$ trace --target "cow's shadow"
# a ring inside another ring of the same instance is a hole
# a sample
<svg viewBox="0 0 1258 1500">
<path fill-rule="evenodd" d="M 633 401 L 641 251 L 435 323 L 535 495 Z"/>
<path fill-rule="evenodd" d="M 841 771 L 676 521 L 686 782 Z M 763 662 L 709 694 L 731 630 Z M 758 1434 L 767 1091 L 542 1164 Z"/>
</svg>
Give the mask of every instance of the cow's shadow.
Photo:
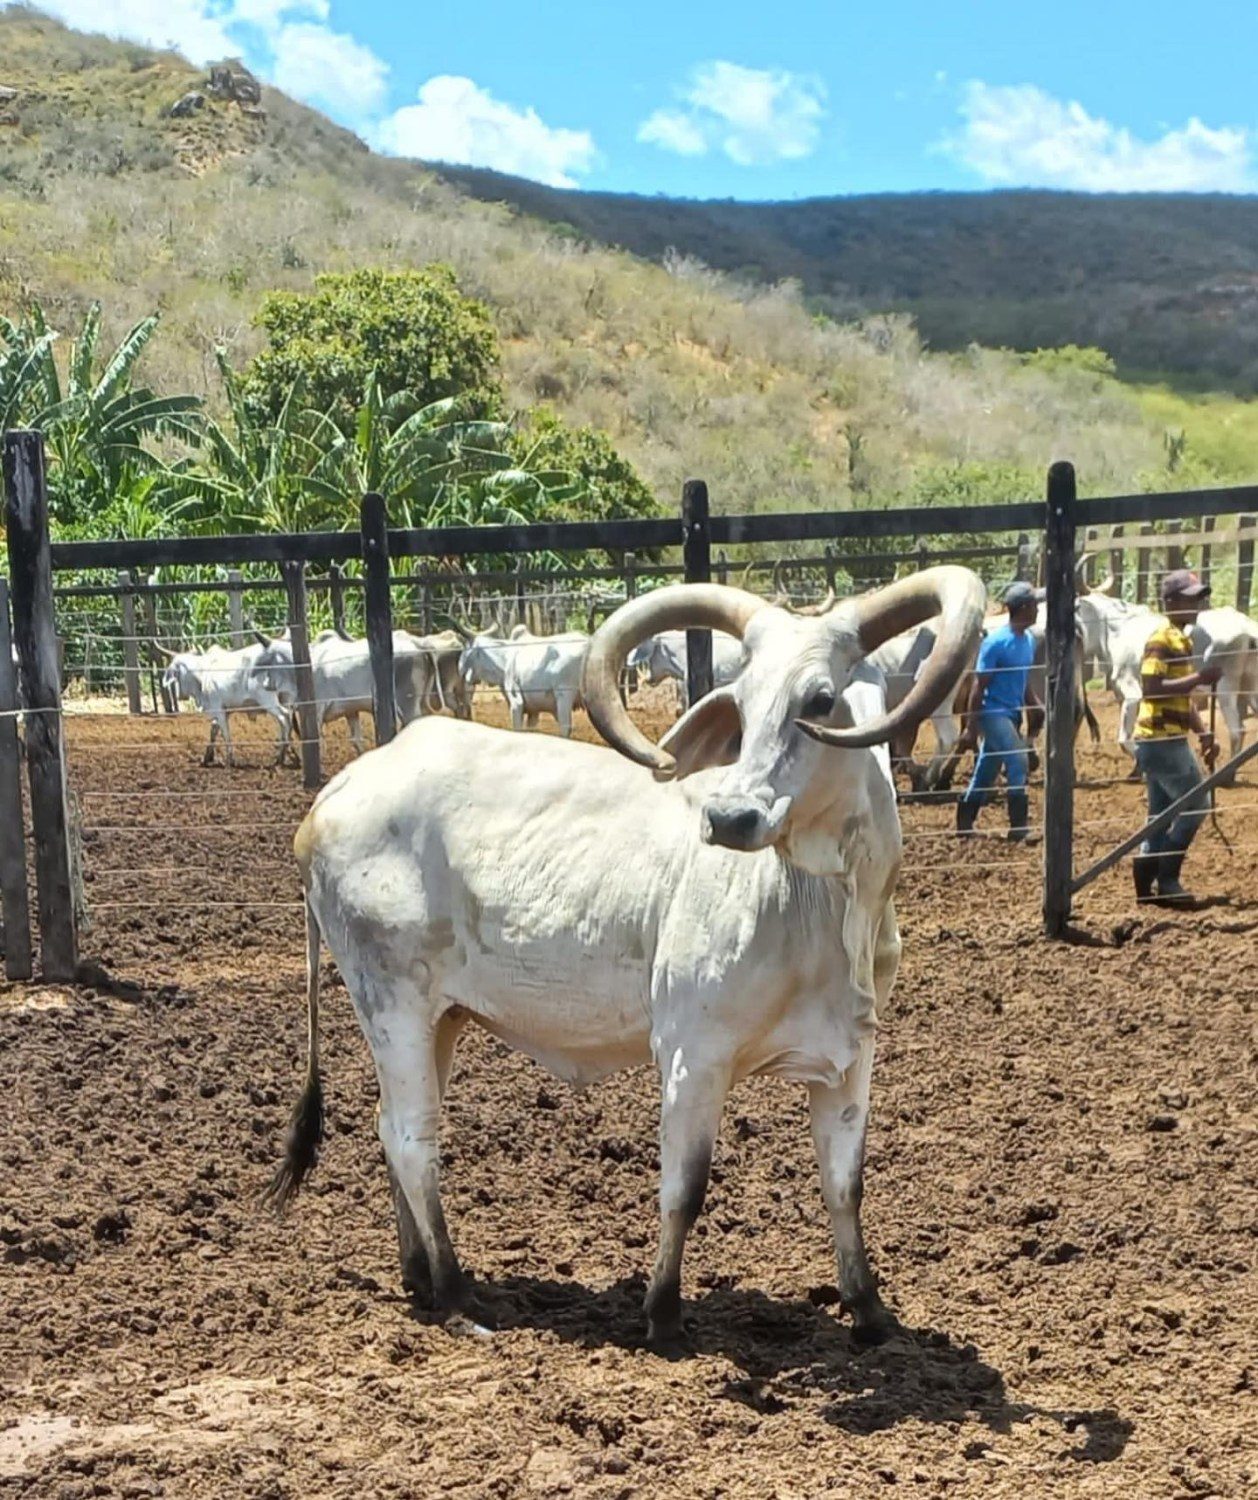
<svg viewBox="0 0 1258 1500">
<path fill-rule="evenodd" d="M 905 1327 L 883 1344 L 872 1348 L 860 1345 L 834 1311 L 809 1301 L 782 1301 L 753 1290 L 717 1289 L 684 1306 L 685 1342 L 679 1356 L 721 1354 L 739 1369 L 714 1391 L 715 1398 L 738 1402 L 769 1418 L 804 1399 L 823 1400 L 825 1420 L 844 1430 L 868 1435 L 909 1420 L 954 1424 L 974 1418 L 996 1433 L 1009 1432 L 1015 1423 L 1046 1418 L 1077 1438 L 1068 1456 L 1080 1461 L 1108 1462 L 1122 1455 L 1132 1424 L 1112 1410 L 1053 1410 L 1009 1399 L 1001 1372 L 980 1358 L 973 1345 L 955 1343 L 945 1332 Z M 544 1329 L 565 1342 L 589 1348 L 611 1345 L 638 1350 L 646 1345 L 642 1305 L 645 1283 L 639 1274 L 597 1292 L 579 1283 L 513 1275 L 475 1283 L 476 1307 L 493 1329 Z"/>
</svg>

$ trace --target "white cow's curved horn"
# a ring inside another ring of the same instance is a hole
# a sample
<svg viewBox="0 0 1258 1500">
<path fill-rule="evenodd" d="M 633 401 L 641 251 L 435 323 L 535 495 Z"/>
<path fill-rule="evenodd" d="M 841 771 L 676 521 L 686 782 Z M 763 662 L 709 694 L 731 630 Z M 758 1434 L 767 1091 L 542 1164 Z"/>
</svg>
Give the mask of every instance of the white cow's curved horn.
<svg viewBox="0 0 1258 1500">
<path fill-rule="evenodd" d="M 1095 585 L 1090 592 L 1101 594 L 1111 595 L 1116 585 L 1116 579 L 1111 569 L 1106 575 L 1100 584 Z"/>
<path fill-rule="evenodd" d="M 676 584 L 659 589 L 624 604 L 596 630 L 586 654 L 581 695 L 591 719 L 608 744 L 636 762 L 666 775 L 674 769 L 674 758 L 650 741 L 635 725 L 620 700 L 618 685 L 630 651 L 644 639 L 670 629 L 705 628 L 723 631 L 741 640 L 751 618 L 768 604 L 761 597 L 721 584 Z"/>
<path fill-rule="evenodd" d="M 257 642 L 264 648 L 269 648 L 274 642 L 255 627 L 250 631 Z"/>
<path fill-rule="evenodd" d="M 946 700 L 970 662 L 980 639 L 987 594 L 981 580 L 969 570 L 958 566 L 940 566 L 927 569 L 839 607 L 835 617 L 855 627 L 862 650 L 867 654 L 892 637 L 937 615 L 941 617 L 934 648 L 906 697 L 895 709 L 877 719 L 853 728 L 833 728 L 802 720 L 796 722 L 811 737 L 834 747 L 859 748 L 887 742 L 903 728 L 920 723 Z"/>
<path fill-rule="evenodd" d="M 151 643 L 156 650 L 169 659 L 175 659 L 180 653 L 165 647 L 159 642 L 155 640 Z"/>
</svg>

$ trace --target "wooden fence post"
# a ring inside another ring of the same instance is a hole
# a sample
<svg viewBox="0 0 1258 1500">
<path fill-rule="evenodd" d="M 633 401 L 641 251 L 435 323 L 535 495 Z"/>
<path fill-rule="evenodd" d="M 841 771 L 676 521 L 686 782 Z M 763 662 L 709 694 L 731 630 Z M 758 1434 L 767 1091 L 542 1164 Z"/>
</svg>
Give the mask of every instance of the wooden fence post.
<svg viewBox="0 0 1258 1500">
<path fill-rule="evenodd" d="M 156 596 L 151 590 L 156 578 L 154 574 L 143 580 L 139 587 L 140 604 L 144 619 L 144 627 L 148 637 L 146 654 L 149 666 L 150 686 L 154 712 L 158 712 L 159 692 L 162 711 L 166 713 L 176 712 L 171 697 L 164 686 L 159 686 L 163 660 L 157 648 L 158 634 L 158 624 L 156 610 Z"/>
<path fill-rule="evenodd" d="M 328 565 L 329 601 L 334 629 L 340 634 L 346 633 L 343 573 L 341 565 L 334 561 Z"/>
<path fill-rule="evenodd" d="M 1109 571 L 1113 581 L 1113 594 L 1115 598 L 1121 599 L 1123 595 L 1125 568 L 1125 550 L 1120 544 L 1123 531 L 1122 525 L 1117 525 L 1112 528 L 1112 544 L 1109 555 Z"/>
<path fill-rule="evenodd" d="M 420 591 L 420 617 L 421 633 L 426 636 L 433 633 L 434 623 L 433 590 L 429 575 L 425 572 Z"/>
<path fill-rule="evenodd" d="M 1075 531 L 1076 489 L 1074 468 L 1067 462 L 1054 463 L 1048 473 L 1045 544 L 1047 603 L 1046 761 L 1043 920 L 1048 937 L 1063 938 L 1071 912 L 1071 893 L 1074 793 L 1075 676 L 1074 669 L 1076 575 L 1075 570 Z"/>
<path fill-rule="evenodd" d="M 709 498 L 706 484 L 700 480 L 687 480 L 683 486 L 682 510 L 684 575 L 686 583 L 711 582 L 711 548 L 709 514 Z M 712 691 L 712 636 L 710 630 L 687 630 L 687 680 L 688 706 L 692 707 Z"/>
<path fill-rule="evenodd" d="M 1137 552 L 1137 579 L 1135 604 L 1146 604 L 1150 599 L 1151 549 L 1143 545 Z M 1156 533 L 1153 523 L 1144 523 L 1139 528 L 1139 536 L 1143 538 L 1150 537 Z"/>
<path fill-rule="evenodd" d="M 281 565 L 287 598 L 287 611 L 296 693 L 296 713 L 301 741 L 301 758 L 304 787 L 309 790 L 317 789 L 321 782 L 321 747 L 309 643 L 305 564 L 298 561 L 286 561 Z"/>
<path fill-rule="evenodd" d="M 134 594 L 132 590 L 132 579 L 130 571 L 122 570 L 116 575 L 119 590 L 125 684 L 129 714 L 140 715 L 143 710 L 141 688 Z"/>
<path fill-rule="evenodd" d="M 1255 542 L 1251 539 L 1238 542 L 1237 561 L 1237 584 L 1236 607 L 1243 615 L 1249 612 L 1254 570 Z M 1251 514 L 1237 516 L 1237 524 L 1239 529 L 1249 529 L 1258 525 L 1258 516 Z"/>
<path fill-rule="evenodd" d="M 26 748 L 35 854 L 42 975 L 51 982 L 72 982 L 77 976 L 78 960 L 58 664 L 42 435 L 33 431 L 12 431 L 5 435 L 3 453 L 5 511 L 14 632 L 23 688 Z"/>
<path fill-rule="evenodd" d="M 1088 527 L 1084 534 L 1084 550 L 1087 559 L 1082 570 L 1082 581 L 1088 589 L 1092 588 L 1096 580 L 1096 555 L 1099 544 L 1099 530 L 1094 527 Z"/>
<path fill-rule="evenodd" d="M 637 593 L 637 579 L 636 554 L 632 551 L 624 552 L 623 561 L 623 567 L 625 586 L 625 594 L 626 600 L 633 599 Z"/>
<path fill-rule="evenodd" d="M 1017 539 L 1017 555 L 1015 571 L 1015 577 L 1017 581 L 1031 582 L 1034 565 L 1034 548 L 1027 533 L 1020 533 Z"/>
<path fill-rule="evenodd" d="M 724 550 L 718 552 L 716 571 L 717 582 L 723 585 L 727 585 L 729 569 L 727 556 Z"/>
<path fill-rule="evenodd" d="M 930 566 L 929 547 L 924 539 L 919 539 L 915 547 L 916 571 L 923 571 Z"/>
<path fill-rule="evenodd" d="M 20 750 L 16 717 L 19 701 L 12 651 L 8 581 L 0 577 L 0 897 L 2 901 L 5 974 L 9 980 L 30 980 L 33 968 L 25 850 L 24 819 L 21 790 Z"/>
<path fill-rule="evenodd" d="M 1212 568 L 1212 545 L 1208 538 L 1215 529 L 1217 519 L 1213 517 L 1204 517 L 1201 523 L 1201 529 L 1206 539 L 1200 545 L 1200 556 L 1198 570 L 1201 581 L 1209 588 L 1211 584 Z"/>
<path fill-rule="evenodd" d="M 824 549 L 824 568 L 827 593 L 833 595 L 836 590 L 836 582 L 837 572 L 835 548 L 831 545 L 827 545 Z"/>
<path fill-rule="evenodd" d="M 1184 567 L 1184 549 L 1182 543 L 1177 542 L 1168 544 L 1166 552 L 1166 570 L 1171 571 L 1180 569 Z M 1173 520 L 1168 523 L 1172 533 L 1182 533 L 1184 526 L 1183 520 Z"/>
<path fill-rule="evenodd" d="M 227 571 L 227 583 L 226 590 L 228 609 L 230 639 L 232 648 L 238 650 L 246 645 L 243 603 L 243 572 L 239 569 L 234 568 Z"/>
<path fill-rule="evenodd" d="M 394 737 L 396 726 L 396 704 L 394 674 L 387 521 L 384 498 L 375 492 L 363 495 L 360 512 L 361 540 L 364 564 L 366 629 L 373 674 L 373 711 L 377 745 L 383 745 Z"/>
</svg>

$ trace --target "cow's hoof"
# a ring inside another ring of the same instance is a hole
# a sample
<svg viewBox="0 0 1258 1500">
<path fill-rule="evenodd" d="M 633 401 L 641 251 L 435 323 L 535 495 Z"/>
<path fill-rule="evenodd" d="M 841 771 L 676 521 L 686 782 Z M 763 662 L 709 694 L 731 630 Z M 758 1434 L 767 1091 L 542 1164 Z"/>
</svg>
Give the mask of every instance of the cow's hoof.
<svg viewBox="0 0 1258 1500">
<path fill-rule="evenodd" d="M 877 1347 L 900 1333 L 901 1327 L 894 1315 L 884 1308 L 876 1315 L 864 1318 L 853 1324 L 852 1335 L 855 1342 L 862 1347 Z"/>
</svg>

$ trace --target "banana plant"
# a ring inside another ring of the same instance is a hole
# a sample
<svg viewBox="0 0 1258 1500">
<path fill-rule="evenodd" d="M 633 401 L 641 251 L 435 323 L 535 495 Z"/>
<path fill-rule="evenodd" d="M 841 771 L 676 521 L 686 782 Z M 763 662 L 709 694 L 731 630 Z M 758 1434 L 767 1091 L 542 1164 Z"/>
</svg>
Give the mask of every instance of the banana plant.
<svg viewBox="0 0 1258 1500">
<path fill-rule="evenodd" d="M 46 329 L 39 332 L 29 314 L 18 322 L 0 315 L 0 432 L 23 426 L 40 405 L 39 394 L 42 388 L 44 357 L 50 350 L 56 335 Z"/>
</svg>

